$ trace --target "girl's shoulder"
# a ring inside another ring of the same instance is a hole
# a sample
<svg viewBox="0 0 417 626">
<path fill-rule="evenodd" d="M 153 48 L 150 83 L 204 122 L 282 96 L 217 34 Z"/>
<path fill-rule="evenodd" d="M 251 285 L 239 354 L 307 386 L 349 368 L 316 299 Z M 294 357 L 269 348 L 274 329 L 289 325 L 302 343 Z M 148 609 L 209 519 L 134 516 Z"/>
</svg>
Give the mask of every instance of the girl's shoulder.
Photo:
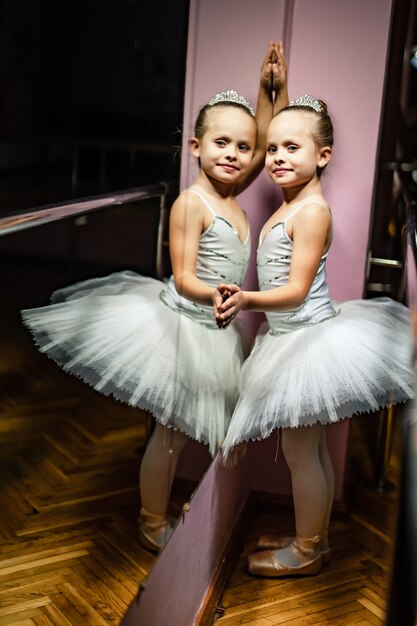
<svg viewBox="0 0 417 626">
<path fill-rule="evenodd" d="M 214 212 L 209 203 L 202 193 L 192 188 L 187 188 L 181 192 L 175 201 L 172 206 L 170 216 L 171 222 L 178 220 L 184 221 L 186 218 L 187 222 L 200 223 L 205 228 L 207 224 L 211 221 L 214 215 Z"/>
<path fill-rule="evenodd" d="M 173 207 L 179 207 L 189 209 L 201 208 L 206 205 L 207 202 L 204 197 L 199 191 L 192 188 L 187 188 L 181 192 L 174 202 Z"/>
<path fill-rule="evenodd" d="M 319 195 L 315 195 L 313 196 L 309 196 L 295 204 L 288 213 L 285 221 L 293 217 L 300 217 L 306 218 L 310 217 L 313 219 L 318 216 L 322 216 L 331 220 L 332 218 L 330 206 L 323 196 Z"/>
</svg>

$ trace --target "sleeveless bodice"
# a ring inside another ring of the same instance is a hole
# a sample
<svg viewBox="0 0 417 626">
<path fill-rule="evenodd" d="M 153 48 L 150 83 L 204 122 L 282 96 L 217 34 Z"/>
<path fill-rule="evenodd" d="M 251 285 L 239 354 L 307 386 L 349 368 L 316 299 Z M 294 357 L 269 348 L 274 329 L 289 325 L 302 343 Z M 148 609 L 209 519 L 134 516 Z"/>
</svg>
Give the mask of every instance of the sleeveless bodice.
<svg viewBox="0 0 417 626">
<path fill-rule="evenodd" d="M 288 281 L 293 247 L 293 243 L 287 234 L 286 223 L 299 210 L 306 204 L 313 202 L 325 206 L 324 204 L 315 200 L 308 199 L 297 206 L 295 210 L 283 221 L 278 222 L 264 235 L 263 240 L 261 235 L 257 255 L 257 266 L 259 286 L 261 291 L 285 285 Z M 305 326 L 317 323 L 334 316 L 336 312 L 331 301 L 326 280 L 326 268 L 327 252 L 321 259 L 319 267 L 308 294 L 301 306 L 295 309 L 276 312 L 270 312 L 266 314 L 267 319 L 270 326 L 270 332 L 277 335 L 289 332 Z"/>
<path fill-rule="evenodd" d="M 250 256 L 250 232 L 245 241 L 242 241 L 233 226 L 223 217 L 215 213 L 206 199 L 202 194 L 194 190 L 187 190 L 188 193 L 196 193 L 212 214 L 212 221 L 208 228 L 200 235 L 197 263 L 197 277 L 212 287 L 217 287 L 219 283 L 230 283 L 241 285 L 246 275 Z M 161 293 L 161 298 L 166 305 L 173 309 L 190 317 L 196 321 L 208 327 L 218 329 L 217 325 L 214 319 L 212 306 L 206 306 L 195 303 L 181 296 L 176 290 L 173 277 L 171 276 L 166 290 Z"/>
</svg>

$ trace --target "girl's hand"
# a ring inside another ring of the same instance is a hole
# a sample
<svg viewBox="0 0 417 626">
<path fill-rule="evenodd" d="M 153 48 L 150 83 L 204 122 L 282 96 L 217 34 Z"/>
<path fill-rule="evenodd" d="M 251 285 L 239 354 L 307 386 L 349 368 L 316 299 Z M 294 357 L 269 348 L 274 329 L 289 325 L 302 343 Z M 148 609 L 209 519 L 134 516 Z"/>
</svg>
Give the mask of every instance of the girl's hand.
<svg viewBox="0 0 417 626">
<path fill-rule="evenodd" d="M 274 58 L 274 61 L 271 61 L 272 87 L 276 94 L 280 93 L 284 88 L 287 89 L 287 71 L 285 59 L 284 52 L 283 42 L 281 41 L 277 44 L 273 44 L 274 52 L 270 59 Z"/>
<path fill-rule="evenodd" d="M 273 74 L 272 76 L 273 65 L 277 63 L 277 55 L 276 50 L 277 46 L 274 42 L 270 42 L 265 56 L 262 63 L 261 67 L 260 78 L 260 84 L 263 89 L 272 97 L 273 87 Z"/>
<path fill-rule="evenodd" d="M 224 302 L 223 297 L 219 289 L 216 289 L 213 296 L 213 314 L 215 318 L 217 324 L 220 325 L 219 323 L 221 311 L 221 307 L 223 303 Z"/>
<path fill-rule="evenodd" d="M 227 289 L 225 285 L 220 285 L 215 291 L 213 295 L 213 314 L 215 318 L 217 325 L 221 328 L 228 326 L 222 323 L 220 319 L 221 313 L 221 308 L 223 304 L 231 294 L 230 290 Z"/>
<path fill-rule="evenodd" d="M 217 320 L 218 325 L 225 328 L 234 318 L 240 310 L 245 308 L 246 298 L 246 294 L 236 285 L 223 285 L 219 285 L 218 290 L 223 294 L 227 294 L 227 297 L 224 301 L 219 310 L 219 316 Z"/>
<path fill-rule="evenodd" d="M 231 292 L 228 286 L 223 284 L 218 286 L 213 297 L 213 313 L 216 320 L 217 325 L 221 328 L 226 328 L 230 323 L 233 319 L 229 319 L 226 323 L 221 318 L 221 308 L 224 302 L 231 296 Z"/>
</svg>

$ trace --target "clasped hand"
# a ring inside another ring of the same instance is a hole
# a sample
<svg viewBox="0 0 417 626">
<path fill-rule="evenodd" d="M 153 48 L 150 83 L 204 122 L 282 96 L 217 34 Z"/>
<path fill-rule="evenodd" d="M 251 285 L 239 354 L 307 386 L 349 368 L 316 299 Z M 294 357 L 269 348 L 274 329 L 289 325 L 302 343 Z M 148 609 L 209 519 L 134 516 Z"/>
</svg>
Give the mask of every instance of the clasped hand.
<svg viewBox="0 0 417 626">
<path fill-rule="evenodd" d="M 243 307 L 244 303 L 244 293 L 237 285 L 231 284 L 220 284 L 217 289 L 213 299 L 214 311 L 214 317 L 219 328 L 226 328 L 231 322 L 237 314 Z"/>
</svg>

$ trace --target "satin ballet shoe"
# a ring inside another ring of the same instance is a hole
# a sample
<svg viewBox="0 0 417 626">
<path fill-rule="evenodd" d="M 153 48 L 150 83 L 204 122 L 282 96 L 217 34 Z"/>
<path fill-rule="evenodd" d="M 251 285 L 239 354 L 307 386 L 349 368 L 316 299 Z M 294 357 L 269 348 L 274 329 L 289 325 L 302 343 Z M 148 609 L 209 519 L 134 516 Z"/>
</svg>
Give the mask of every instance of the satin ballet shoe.
<svg viewBox="0 0 417 626">
<path fill-rule="evenodd" d="M 286 536 L 275 534 L 264 534 L 259 536 L 256 546 L 256 551 L 273 550 L 282 549 L 289 546 L 294 540 L 295 536 Z M 327 544 L 326 548 L 321 546 L 322 540 L 319 545 L 319 549 L 322 557 L 322 565 L 325 566 L 329 564 L 331 560 L 331 549 Z"/>
<path fill-rule="evenodd" d="M 156 515 L 150 513 L 142 506 L 138 520 L 138 535 L 141 546 L 155 553 L 159 553 L 162 548 L 168 540 L 173 530 L 172 526 L 168 518 L 164 515 Z"/>
<path fill-rule="evenodd" d="M 278 550 L 265 550 L 261 552 L 256 552 L 248 557 L 248 571 L 251 575 L 267 577 L 304 576 L 314 575 L 320 572 L 322 564 L 322 556 L 318 546 L 320 541 L 319 534 L 311 538 L 296 537 L 288 546 Z"/>
</svg>

